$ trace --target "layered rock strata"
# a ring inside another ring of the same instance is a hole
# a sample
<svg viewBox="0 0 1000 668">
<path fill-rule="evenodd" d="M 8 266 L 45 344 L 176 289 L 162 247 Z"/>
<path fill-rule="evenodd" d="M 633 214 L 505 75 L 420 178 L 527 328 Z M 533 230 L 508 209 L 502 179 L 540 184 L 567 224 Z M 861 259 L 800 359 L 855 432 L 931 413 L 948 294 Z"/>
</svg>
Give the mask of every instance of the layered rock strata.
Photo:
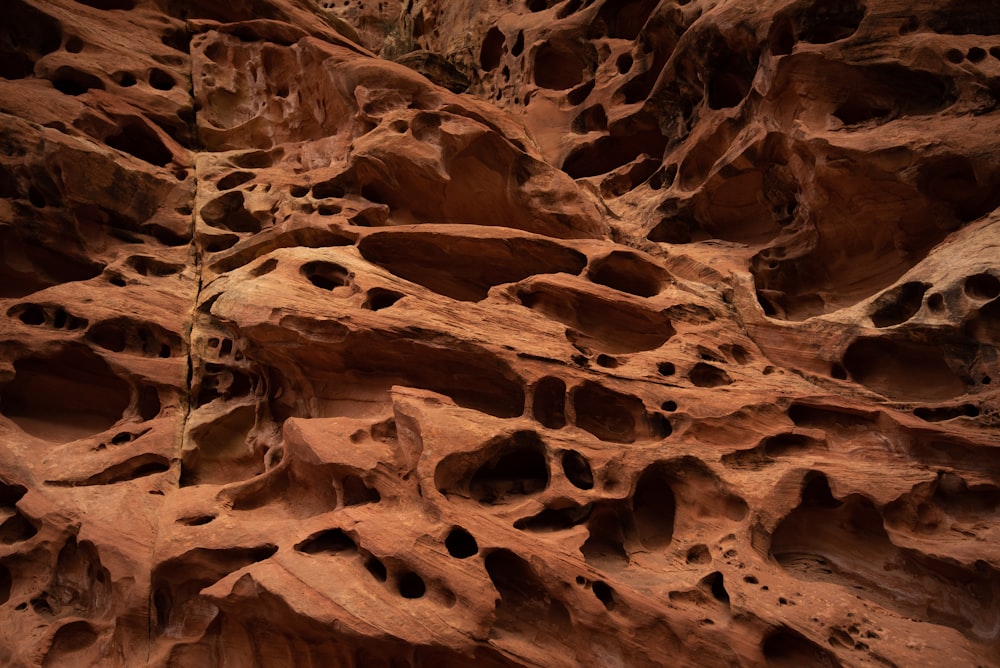
<svg viewBox="0 0 1000 668">
<path fill-rule="evenodd" d="M 315 3 L 310 0 L 6 0 L 0 12 L 0 638 L 3 665 L 296 666 L 996 666 L 1000 645 L 1000 371 L 1000 149 L 1000 14 L 992 2 L 664 0 L 501 0 Z"/>
</svg>

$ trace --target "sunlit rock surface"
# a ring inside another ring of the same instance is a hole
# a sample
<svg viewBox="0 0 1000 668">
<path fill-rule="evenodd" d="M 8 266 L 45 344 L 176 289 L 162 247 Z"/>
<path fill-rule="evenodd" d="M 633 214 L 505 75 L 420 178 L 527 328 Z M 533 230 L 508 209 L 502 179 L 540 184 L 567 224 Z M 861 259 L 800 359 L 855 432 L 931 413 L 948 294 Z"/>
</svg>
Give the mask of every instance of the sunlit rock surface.
<svg viewBox="0 0 1000 668">
<path fill-rule="evenodd" d="M 0 664 L 14 666 L 1000 666 L 1000 365 L 1000 12 L 993 1 L 548 1 L 4 0 L 0 15 Z"/>
</svg>

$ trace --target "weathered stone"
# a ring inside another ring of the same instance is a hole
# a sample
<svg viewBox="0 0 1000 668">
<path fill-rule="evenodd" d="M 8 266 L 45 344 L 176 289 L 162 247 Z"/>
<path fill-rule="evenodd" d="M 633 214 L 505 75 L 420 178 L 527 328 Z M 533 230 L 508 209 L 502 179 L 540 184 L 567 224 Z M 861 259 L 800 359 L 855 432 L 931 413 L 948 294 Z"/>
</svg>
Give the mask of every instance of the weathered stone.
<svg viewBox="0 0 1000 668">
<path fill-rule="evenodd" d="M 500 0 L 316 3 L 311 0 L 6 0 L 0 25 L 0 633 L 0 664 L 15 666 L 459 666 L 1000 665 L 1000 404 L 994 379 L 1000 377 L 1000 148 L 1000 19 L 992 2 L 665 0 Z"/>
</svg>

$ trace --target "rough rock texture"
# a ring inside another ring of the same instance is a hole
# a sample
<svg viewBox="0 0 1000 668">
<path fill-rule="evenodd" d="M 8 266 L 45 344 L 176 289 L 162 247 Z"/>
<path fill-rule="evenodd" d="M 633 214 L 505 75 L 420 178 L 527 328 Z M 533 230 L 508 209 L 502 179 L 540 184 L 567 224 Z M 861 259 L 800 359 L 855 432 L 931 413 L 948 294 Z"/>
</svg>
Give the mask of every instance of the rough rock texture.
<svg viewBox="0 0 1000 668">
<path fill-rule="evenodd" d="M 993 0 L 805 0 L 375 1 L 3 0 L 0 21 L 0 664 L 14 666 L 1000 666 L 1000 415 L 1000 211 L 1000 12 Z"/>
</svg>

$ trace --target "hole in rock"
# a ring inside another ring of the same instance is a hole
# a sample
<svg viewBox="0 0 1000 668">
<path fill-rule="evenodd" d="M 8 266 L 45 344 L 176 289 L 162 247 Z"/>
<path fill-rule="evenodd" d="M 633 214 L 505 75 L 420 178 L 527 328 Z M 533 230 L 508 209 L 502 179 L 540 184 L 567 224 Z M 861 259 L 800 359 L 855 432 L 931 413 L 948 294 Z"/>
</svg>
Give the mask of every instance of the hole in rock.
<svg viewBox="0 0 1000 668">
<path fill-rule="evenodd" d="M 905 322 L 914 316 L 920 309 L 925 292 L 930 288 L 930 284 L 917 282 L 907 282 L 888 291 L 875 300 L 871 317 L 873 324 L 879 328 L 892 326 Z"/>
<path fill-rule="evenodd" d="M 496 610 L 495 625 L 498 629 L 532 639 L 532 644 L 541 645 L 564 642 L 565 635 L 570 629 L 569 615 L 564 605 L 550 596 L 544 583 L 527 562 L 509 550 L 502 549 L 491 553 L 485 558 L 485 568 L 500 597 Z"/>
<path fill-rule="evenodd" d="M 16 317 L 23 323 L 28 325 L 37 326 L 44 325 L 47 321 L 47 316 L 45 311 L 41 306 L 34 304 L 27 304 L 9 309 L 7 315 L 10 317 Z"/>
<path fill-rule="evenodd" d="M 33 522 L 10 503 L 7 511 L 8 518 L 0 524 L 0 545 L 9 545 L 27 540 L 36 535 L 38 530 Z"/>
<path fill-rule="evenodd" d="M 566 386 L 564 381 L 555 377 L 545 377 L 538 382 L 534 389 L 532 408 L 532 413 L 535 419 L 544 426 L 551 429 L 559 429 L 565 426 L 566 422 L 565 411 L 565 404 Z"/>
<path fill-rule="evenodd" d="M 160 563 L 152 572 L 151 587 L 153 601 L 152 620 L 156 632 L 160 635 L 182 632 L 186 628 L 202 627 L 217 614 L 218 609 L 200 596 L 201 590 L 229 574 L 269 558 L 275 554 L 278 548 L 273 545 L 264 545 L 256 547 L 241 547 L 217 549 L 196 548 Z"/>
<path fill-rule="evenodd" d="M 889 107 L 875 104 L 855 93 L 851 93 L 846 100 L 833 111 L 833 115 L 837 118 L 846 126 L 856 125 L 869 121 L 887 118 L 892 111 Z"/>
<path fill-rule="evenodd" d="M 608 389 L 592 381 L 586 381 L 572 391 L 572 398 L 576 416 L 576 425 L 604 441 L 623 443 L 635 442 L 637 435 L 637 423 L 645 414 L 644 405 L 638 397 L 624 394 Z"/>
<path fill-rule="evenodd" d="M 286 13 L 270 3 L 263 0 L 241 0 L 220 5 L 192 0 L 166 0 L 158 3 L 169 16 L 184 20 L 205 19 L 222 23 L 240 23 L 258 20 L 268 20 L 286 22 L 291 20 Z M 234 34 L 246 42 L 262 40 L 255 28 L 248 28 L 244 30 L 235 29 Z M 276 43 L 285 42 L 282 38 L 275 36 Z"/>
<path fill-rule="evenodd" d="M 69 53 L 80 53 L 84 47 L 83 41 L 77 36 L 74 35 L 67 37 L 64 48 Z"/>
<path fill-rule="evenodd" d="M 578 11 L 584 4 L 588 5 L 591 4 L 592 0 L 569 0 L 559 8 L 556 14 L 556 19 L 562 19 Z M 558 3 L 551 3 L 554 5 Z"/>
<path fill-rule="evenodd" d="M 673 376 L 676 372 L 676 368 L 674 364 L 670 362 L 660 362 L 657 366 L 658 374 L 665 376 Z"/>
<path fill-rule="evenodd" d="M 758 66 L 759 52 L 756 46 L 750 48 L 745 40 L 731 42 L 713 28 L 703 38 L 706 47 L 707 93 L 708 106 L 712 109 L 722 109 L 734 107 L 740 104 L 749 92 Z"/>
<path fill-rule="evenodd" d="M 589 80 L 578 86 L 569 92 L 566 97 L 568 103 L 574 106 L 582 104 L 589 96 L 596 84 L 595 80 L 589 78 Z"/>
<path fill-rule="evenodd" d="M 46 201 L 44 196 L 40 190 L 35 186 L 31 185 L 28 190 L 28 197 L 31 204 L 37 208 L 44 208 L 46 205 Z"/>
<path fill-rule="evenodd" d="M 702 362 L 697 364 L 689 371 L 688 376 L 690 380 L 695 386 L 708 388 L 729 385 L 733 382 L 729 375 L 723 370 L 706 363 Z"/>
<path fill-rule="evenodd" d="M 950 368 L 944 351 L 940 345 L 903 341 L 896 341 L 883 337 L 859 338 L 849 346 L 843 357 L 843 366 L 854 380 L 879 393 L 901 400 L 940 400 L 952 398 L 966 392 L 965 384 Z"/>
<path fill-rule="evenodd" d="M 633 58 L 631 54 L 626 53 L 621 55 L 620 55 L 616 61 L 616 66 L 620 74 L 625 74 L 633 67 Z"/>
<path fill-rule="evenodd" d="M 706 576 L 701 580 L 701 584 L 708 587 L 713 597 L 718 601 L 723 603 L 728 606 L 730 602 L 730 597 L 725 587 L 723 573 L 716 571 Z"/>
<path fill-rule="evenodd" d="M 173 160 L 173 155 L 156 133 L 140 120 L 132 118 L 121 119 L 119 132 L 106 138 L 105 142 L 108 146 L 131 155 L 144 161 L 157 166 L 164 167 Z"/>
<path fill-rule="evenodd" d="M 965 293 L 968 297 L 979 300 L 986 300 L 993 299 L 1000 295 L 1000 281 L 997 277 L 987 273 L 979 273 L 965 279 L 963 287 Z"/>
<path fill-rule="evenodd" d="M 973 47 L 968 50 L 966 54 L 966 58 L 971 62 L 975 63 L 979 63 L 986 59 L 987 54 L 985 50 L 979 47 Z"/>
<path fill-rule="evenodd" d="M 967 337 L 989 345 L 995 345 L 1000 343 L 1000 300 L 995 299 L 980 308 L 974 317 L 966 322 L 964 332 Z M 981 384 L 989 384 L 990 380 L 989 376 L 984 376 Z"/>
<path fill-rule="evenodd" d="M 694 233 L 698 228 L 697 222 L 687 216 L 666 216 L 646 235 L 648 239 L 657 243 L 686 244 L 695 240 Z"/>
<path fill-rule="evenodd" d="M 344 342 L 338 358 L 343 367 L 336 370 L 339 375 L 344 369 L 361 374 L 373 386 L 386 393 L 392 384 L 425 389 L 447 395 L 459 406 L 473 409 L 498 417 L 519 417 L 525 410 L 525 386 L 506 362 L 494 354 L 468 342 L 437 337 L 432 341 L 424 342 L 407 338 L 403 335 L 421 336 L 416 330 L 400 330 L 389 333 L 376 331 L 351 332 Z M 328 389 L 332 396 L 339 395 L 350 402 L 349 389 L 339 391 L 333 383 Z M 325 326 L 321 333 L 328 334 L 329 327 Z"/>
<path fill-rule="evenodd" d="M 563 162 L 562 169 L 574 179 L 582 178 L 604 174 L 634 161 L 641 156 L 648 156 L 656 161 L 660 160 L 667 142 L 660 129 L 658 121 L 649 112 L 640 111 L 630 116 L 616 121 L 609 127 L 608 134 L 574 148 Z"/>
<path fill-rule="evenodd" d="M 419 232 L 384 232 L 367 236 L 357 246 L 364 258 L 407 280 L 454 299 L 468 301 L 478 301 L 486 298 L 491 286 L 515 282 L 536 274 L 563 272 L 576 275 L 586 266 L 586 257 L 577 251 L 548 240 L 519 238 L 478 238 Z"/>
<path fill-rule="evenodd" d="M 219 179 L 216 185 L 217 189 L 221 191 L 232 189 L 249 181 L 254 178 L 254 174 L 250 172 L 233 172 Z"/>
<path fill-rule="evenodd" d="M 580 549 L 587 563 L 602 568 L 618 569 L 628 564 L 628 556 L 624 548 L 624 533 L 621 519 L 616 511 L 610 508 L 603 508 L 594 511 L 588 524 L 589 536 Z"/>
<path fill-rule="evenodd" d="M 188 31 L 185 27 L 179 27 L 166 30 L 162 37 L 161 41 L 164 45 L 181 52 L 190 53 L 190 44 L 192 37 L 192 33 Z"/>
<path fill-rule="evenodd" d="M 1000 35 L 1000 15 L 993 0 L 950 0 L 934 4 L 935 12 L 926 23 L 931 30 L 940 33 L 962 35 L 972 34 L 979 35 Z"/>
<path fill-rule="evenodd" d="M 540 438 L 534 432 L 517 432 L 506 441 L 496 444 L 491 450 L 499 453 L 478 468 L 471 480 L 470 491 L 472 498 L 482 503 L 492 504 L 501 503 L 513 496 L 530 495 L 544 490 L 548 484 L 549 475 L 545 452 L 545 447 Z"/>
<path fill-rule="evenodd" d="M 517 520 L 514 524 L 515 529 L 537 532 L 548 532 L 565 530 L 578 525 L 588 519 L 591 513 L 591 504 L 581 506 L 575 503 L 571 503 L 564 507 L 548 507 L 533 516 Z M 566 501 L 559 501 L 560 506 Z"/>
<path fill-rule="evenodd" d="M 618 359 L 612 356 L 604 354 L 599 354 L 595 360 L 598 365 L 599 366 L 607 368 L 617 368 L 620 364 Z"/>
<path fill-rule="evenodd" d="M 563 90 L 571 88 L 583 82 L 584 74 L 595 59 L 592 46 L 588 43 L 583 44 L 565 39 L 553 38 L 538 47 L 534 55 L 533 64 L 533 80 L 539 87 L 555 90 Z"/>
<path fill-rule="evenodd" d="M 308 554 L 330 554 L 357 553 L 357 546 L 354 540 L 341 529 L 336 528 L 322 531 L 312 535 L 295 545 L 294 550 Z"/>
<path fill-rule="evenodd" d="M 0 23 L 0 77 L 7 79 L 21 79 L 32 75 L 35 63 L 39 58 L 60 48 L 62 41 L 61 27 L 57 20 L 21 0 L 6 0 L 3 5 L 3 19 Z"/>
<path fill-rule="evenodd" d="M 417 574 L 413 572 L 406 572 L 399 578 L 398 585 L 398 589 L 401 596 L 408 599 L 415 599 L 423 597 L 426 592 L 426 586 L 422 578 Z"/>
<path fill-rule="evenodd" d="M 837 504 L 811 502 L 804 490 L 802 503 L 778 524 L 772 536 L 770 554 L 790 574 L 803 580 L 825 582 L 852 589 L 856 595 L 915 620 L 951 627 L 972 638 L 992 638 L 993 621 L 999 613 L 995 597 L 986 594 L 1000 586 L 1000 578 L 992 568 L 980 569 L 964 567 L 952 560 L 935 557 L 916 550 L 900 548 L 893 544 L 885 527 L 886 522 L 871 499 L 853 493 Z M 912 516 L 919 524 L 921 531 L 934 530 L 939 517 L 962 515 L 961 507 L 948 507 L 948 498 L 962 497 L 962 481 L 945 474 L 936 483 L 943 493 L 922 504 L 909 500 Z M 895 522 L 906 521 L 908 500 L 903 498 L 886 507 L 886 514 Z M 981 497 L 994 509 L 1000 500 L 993 487 L 992 496 Z M 944 502 L 946 509 L 935 507 Z"/>
<path fill-rule="evenodd" d="M 330 179 L 330 180 L 313 185 L 312 190 L 312 196 L 316 199 L 343 198 L 346 194 L 344 188 L 340 183 L 339 179 Z"/>
<path fill-rule="evenodd" d="M 18 484 L 11 484 L 0 481 L 0 508 L 12 509 L 17 502 L 27 493 L 27 488 Z"/>
<path fill-rule="evenodd" d="M 711 562 L 711 555 L 707 546 L 703 544 L 698 544 L 689 548 L 686 557 L 686 563 L 691 564 L 706 564 Z"/>
<path fill-rule="evenodd" d="M 602 581 L 595 581 L 592 586 L 592 590 L 595 595 L 601 602 L 607 610 L 613 610 L 615 607 L 615 603 L 614 590 L 606 583 Z"/>
<path fill-rule="evenodd" d="M 888 505 L 885 510 L 887 524 L 898 529 L 905 529 L 926 536 L 956 530 L 959 522 L 975 522 L 996 514 L 1000 507 L 1000 487 L 986 484 L 969 485 L 965 479 L 955 474 L 939 471 L 935 481 L 914 486 L 911 491 Z M 981 574 L 987 574 L 991 571 L 987 564 L 977 565 L 974 569 Z"/>
<path fill-rule="evenodd" d="M 0 227 L 0 298 L 20 297 L 56 284 L 91 279 L 101 274 L 106 266 L 95 262 L 86 257 L 75 257 L 55 250 L 50 246 L 64 246 L 67 250 L 78 243 L 64 236 L 54 236 L 48 239 L 44 245 L 30 238 L 23 226 Z"/>
<path fill-rule="evenodd" d="M 484 71 L 490 71 L 496 68 L 499 64 L 503 53 L 503 49 L 505 38 L 504 34 L 494 25 L 487 33 L 482 44 L 480 54 L 480 65 Z"/>
<path fill-rule="evenodd" d="M 559 0 L 526 0 L 526 7 L 532 12 L 537 12 L 544 11 L 548 9 L 559 2 Z"/>
<path fill-rule="evenodd" d="M 676 178 L 678 167 L 675 163 L 666 168 L 658 170 L 649 178 L 649 185 L 652 190 L 659 190 L 665 187 L 670 187 Z M 669 239 L 654 239 L 655 236 L 671 237 L 675 234 L 668 232 L 656 232 L 671 219 L 664 218 L 655 229 L 650 232 L 648 238 L 653 241 L 666 241 Z M 690 240 L 690 229 L 687 233 L 688 240 Z"/>
<path fill-rule="evenodd" d="M 349 475 L 344 478 L 342 485 L 343 487 L 343 504 L 346 506 L 359 505 L 369 503 L 375 503 L 381 500 L 381 495 L 377 490 L 366 485 L 360 477 L 353 475 Z"/>
<path fill-rule="evenodd" d="M 915 416 L 925 421 L 932 422 L 940 422 L 960 417 L 978 417 L 980 413 L 980 409 L 976 406 L 972 404 L 965 404 L 960 406 L 940 407 L 936 408 L 920 407 L 916 408 L 913 412 Z"/>
<path fill-rule="evenodd" d="M 159 277 L 177 274 L 181 273 L 185 267 L 184 265 L 165 262 L 149 256 L 130 256 L 126 262 L 126 264 L 132 267 L 139 274 L 145 276 L 155 276 Z"/>
<path fill-rule="evenodd" d="M 944 156 L 935 160 L 926 162 L 919 167 L 918 185 L 920 190 L 932 199 L 947 203 L 953 210 L 959 220 L 967 222 L 979 218 L 1000 206 L 1000 191 L 997 186 L 999 177 L 992 172 L 982 168 L 977 171 L 977 165 L 965 156 Z"/>
<path fill-rule="evenodd" d="M 517 297 L 521 304 L 562 323 L 575 330 L 573 343 L 583 346 L 596 348 L 607 354 L 631 353 L 658 348 L 676 333 L 665 312 L 648 308 L 635 302 L 616 298 L 612 295 L 603 295 L 540 282 L 518 288 Z"/>
<path fill-rule="evenodd" d="M 658 0 L 632 0 L 625 2 L 606 2 L 598 12 L 596 22 L 603 22 L 607 29 L 607 37 L 615 39 L 635 40 L 658 4 Z"/>
<path fill-rule="evenodd" d="M 571 450 L 567 450 L 562 455 L 561 460 L 564 473 L 569 481 L 575 486 L 580 489 L 592 489 L 594 485 L 594 479 L 592 470 L 590 465 L 586 458 L 578 452 Z"/>
<path fill-rule="evenodd" d="M 607 117 L 603 106 L 599 104 L 588 107 L 583 110 L 573 121 L 572 127 L 573 131 L 582 134 L 595 131 L 603 131 L 607 130 Z"/>
<path fill-rule="evenodd" d="M 615 251 L 596 262 L 588 269 L 588 278 L 594 282 L 624 292 L 641 297 L 652 297 L 658 294 L 667 276 L 665 271 L 659 266 L 635 253 L 624 251 Z"/>
<path fill-rule="evenodd" d="M 107 362 L 84 346 L 71 344 L 49 357 L 33 356 L 14 361 L 14 378 L 0 390 L 0 405 L 4 415 L 12 420 L 23 430 L 33 436 L 52 441 L 70 441 L 106 430 L 119 420 L 130 402 L 129 384 L 116 375 Z"/>
<path fill-rule="evenodd" d="M 282 157 L 284 151 L 281 147 L 268 151 L 258 150 L 250 151 L 241 155 L 236 156 L 229 159 L 234 166 L 245 169 L 260 169 L 272 166 L 273 163 L 277 161 Z"/>
<path fill-rule="evenodd" d="M 94 75 L 68 66 L 60 66 L 52 75 L 51 80 L 54 87 L 62 93 L 73 96 L 81 95 L 91 89 L 104 90 L 104 82 Z"/>
<path fill-rule="evenodd" d="M 655 20 L 648 26 L 646 32 L 637 40 L 644 54 L 652 53 L 652 61 L 647 67 L 639 68 L 639 73 L 626 82 L 617 93 L 622 95 L 626 104 L 632 104 L 644 101 L 650 95 L 668 60 L 675 50 L 679 35 L 687 28 L 676 24 L 674 20 L 663 18 L 667 20 Z M 692 114 L 694 105 L 700 100 L 693 99 L 698 93 L 682 93 L 676 85 L 668 85 L 669 92 L 664 97 L 672 98 L 667 102 L 669 111 L 663 110 L 668 116 L 675 117 L 681 123 L 686 123 Z"/>
<path fill-rule="evenodd" d="M 810 451 L 825 449 L 825 442 L 803 434 L 789 433 L 783 433 L 763 438 L 757 447 L 745 452 L 761 457 L 766 461 L 771 461 L 777 457 L 800 455 Z M 729 455 L 723 457 L 725 462 Z"/>
<path fill-rule="evenodd" d="M 745 71 L 741 73 L 722 72 L 716 73 L 709 80 L 708 100 L 710 109 L 723 109 L 737 106 L 746 96 L 749 90 L 753 75 L 753 71 Z"/>
<path fill-rule="evenodd" d="M 98 638 L 98 634 L 90 623 L 82 620 L 67 623 L 60 627 L 55 633 L 42 663 L 43 668 L 61 666 L 73 663 L 72 655 L 94 644 Z"/>
<path fill-rule="evenodd" d="M 762 650 L 768 666 L 772 666 L 776 668 L 840 668 L 841 665 L 832 654 L 820 645 L 808 639 L 796 631 L 788 628 L 781 628 L 769 634 L 762 643 Z"/>
<path fill-rule="evenodd" d="M 381 560 L 373 556 L 369 556 L 365 562 L 365 568 L 375 579 L 381 582 L 385 582 L 388 576 L 386 567 Z"/>
<path fill-rule="evenodd" d="M 198 448 L 185 454 L 182 463 L 181 486 L 201 484 L 221 484 L 249 478 L 260 473 L 262 453 L 258 455 L 250 452 L 245 442 L 255 422 L 254 408 L 250 406 L 239 406 L 209 422 L 191 428 L 190 439 Z M 271 487 L 277 487 L 279 482 L 283 483 L 286 479 L 270 480 Z M 234 509 L 239 509 L 239 503 L 234 502 Z M 260 501 L 265 501 L 265 495 L 260 495 Z"/>
<path fill-rule="evenodd" d="M 111 578 L 108 570 L 102 565 L 96 547 L 86 539 L 78 543 L 75 536 L 70 536 L 59 551 L 48 587 L 38 598 L 31 601 L 35 610 L 45 615 L 85 617 L 100 617 L 107 613 L 112 605 Z"/>
<path fill-rule="evenodd" d="M 4 604 L 9 600 L 13 584 L 12 574 L 8 568 L 2 564 L 0 564 L 0 605 Z"/>
<path fill-rule="evenodd" d="M 866 13 L 865 4 L 859 0 L 816 0 L 800 10 L 795 20 L 799 27 L 798 33 L 801 40 L 814 44 L 827 44 L 847 38 L 856 32 Z"/>
<path fill-rule="evenodd" d="M 640 477 L 632 501 L 632 507 L 636 534 L 641 544 L 648 549 L 656 549 L 666 547 L 672 541 L 676 503 L 669 478 L 661 468 L 655 465 L 646 469 Z"/>
<path fill-rule="evenodd" d="M 135 0 L 75 0 L 80 3 L 101 10 L 132 10 L 135 6 Z"/>
<path fill-rule="evenodd" d="M 203 526 L 210 523 L 216 519 L 216 515 L 201 515 L 177 519 L 178 523 L 188 526 Z"/>
<path fill-rule="evenodd" d="M 392 306 L 406 295 L 397 291 L 381 288 L 373 288 L 366 293 L 365 307 L 373 311 L 381 310 Z"/>
<path fill-rule="evenodd" d="M 660 439 L 666 438 L 672 434 L 673 428 L 668 418 L 662 414 L 652 413 L 647 416 L 650 430 L 650 434 L 653 438 Z"/>
<path fill-rule="evenodd" d="M 165 91 L 172 89 L 176 84 L 174 78 L 166 72 L 158 68 L 154 68 L 150 70 L 148 78 L 149 84 L 155 89 Z"/>
<path fill-rule="evenodd" d="M 203 220 L 210 226 L 229 230 L 238 233 L 256 233 L 261 231 L 261 222 L 244 207 L 244 192 L 234 191 L 220 195 L 203 206 L 200 212 Z"/>
<path fill-rule="evenodd" d="M 342 287 L 348 285 L 350 278 L 350 272 L 344 267 L 338 264 L 324 261 L 313 261 L 303 265 L 300 272 L 315 286 L 322 289 L 331 291 L 338 287 Z"/>
<path fill-rule="evenodd" d="M 163 328 L 157 324 L 137 321 L 125 317 L 121 317 L 93 324 L 87 332 L 85 339 L 107 350 L 114 352 L 129 352 L 151 357 L 170 357 L 173 350 L 180 350 L 182 343 L 180 336 Z"/>
<path fill-rule="evenodd" d="M 63 481 L 48 481 L 54 484 L 68 484 L 74 486 L 85 486 L 108 485 L 135 480 L 145 477 L 170 471 L 170 462 L 162 456 L 151 454 L 143 454 L 109 467 L 103 471 L 81 480 Z"/>
<path fill-rule="evenodd" d="M 801 493 L 801 506 L 810 507 L 825 508 L 829 509 L 841 507 L 842 503 L 833 497 L 827 477 L 821 473 L 813 472 L 809 472 L 804 478 Z"/>
<path fill-rule="evenodd" d="M 467 531 L 460 527 L 455 527 L 449 533 L 445 540 L 445 545 L 449 554 L 453 557 L 461 559 L 467 558 L 473 556 L 478 553 L 479 548 L 473 536 Z"/>
</svg>

